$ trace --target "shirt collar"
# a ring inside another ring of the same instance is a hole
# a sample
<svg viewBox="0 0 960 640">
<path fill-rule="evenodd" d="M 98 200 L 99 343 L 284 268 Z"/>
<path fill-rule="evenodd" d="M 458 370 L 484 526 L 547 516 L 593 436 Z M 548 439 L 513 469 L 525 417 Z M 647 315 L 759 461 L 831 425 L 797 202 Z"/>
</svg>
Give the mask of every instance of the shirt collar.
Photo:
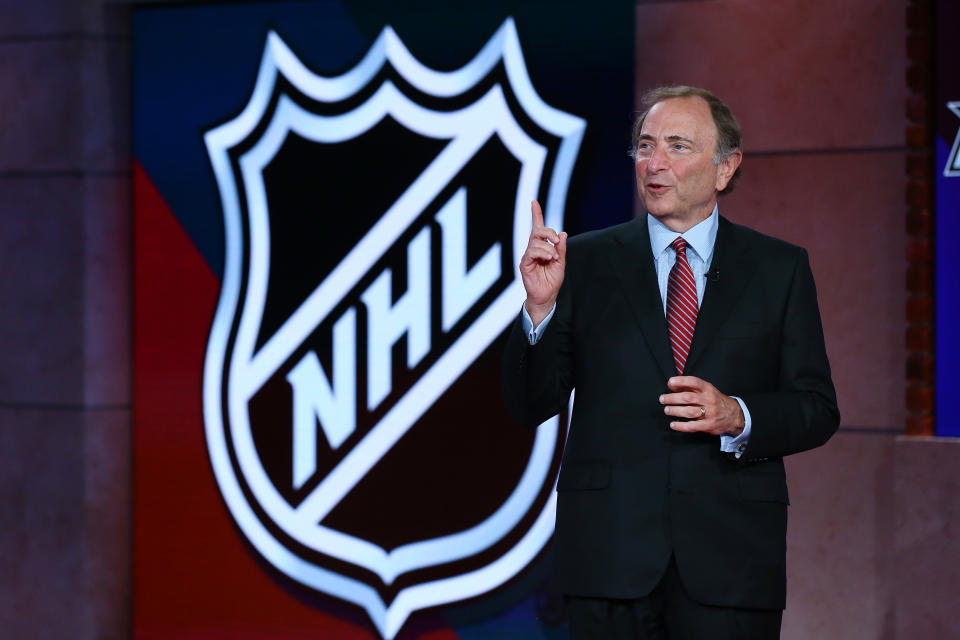
<svg viewBox="0 0 960 640">
<path fill-rule="evenodd" d="M 718 228 L 718 208 L 716 204 L 710 216 L 682 234 L 677 233 L 669 228 L 652 215 L 647 214 L 647 226 L 654 258 L 665 251 L 678 236 L 682 236 L 687 243 L 688 248 L 692 248 L 703 261 L 705 265 L 710 265 Z"/>
</svg>

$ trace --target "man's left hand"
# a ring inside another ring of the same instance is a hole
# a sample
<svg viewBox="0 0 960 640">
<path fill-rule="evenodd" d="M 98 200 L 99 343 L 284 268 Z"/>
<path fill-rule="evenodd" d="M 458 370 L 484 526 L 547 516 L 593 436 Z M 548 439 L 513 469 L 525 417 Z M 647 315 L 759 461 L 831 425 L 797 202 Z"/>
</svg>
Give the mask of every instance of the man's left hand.
<svg viewBox="0 0 960 640">
<path fill-rule="evenodd" d="M 687 418 L 688 420 L 670 422 L 671 429 L 683 432 L 703 432 L 718 436 L 727 435 L 736 437 L 743 431 L 745 420 L 739 402 L 721 392 L 711 384 L 695 376 L 675 376 L 666 381 L 672 393 L 660 395 L 660 401 L 664 406 L 664 414 L 678 418 Z"/>
</svg>

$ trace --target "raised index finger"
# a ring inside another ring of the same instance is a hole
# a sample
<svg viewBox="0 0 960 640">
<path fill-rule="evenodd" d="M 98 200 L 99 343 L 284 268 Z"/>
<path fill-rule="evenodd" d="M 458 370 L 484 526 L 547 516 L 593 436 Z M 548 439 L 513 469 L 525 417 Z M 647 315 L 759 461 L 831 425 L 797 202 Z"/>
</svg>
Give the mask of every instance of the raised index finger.
<svg viewBox="0 0 960 640">
<path fill-rule="evenodd" d="M 532 218 L 533 228 L 544 227 L 545 225 L 543 216 L 541 208 L 537 200 L 533 200 L 531 204 Z"/>
</svg>

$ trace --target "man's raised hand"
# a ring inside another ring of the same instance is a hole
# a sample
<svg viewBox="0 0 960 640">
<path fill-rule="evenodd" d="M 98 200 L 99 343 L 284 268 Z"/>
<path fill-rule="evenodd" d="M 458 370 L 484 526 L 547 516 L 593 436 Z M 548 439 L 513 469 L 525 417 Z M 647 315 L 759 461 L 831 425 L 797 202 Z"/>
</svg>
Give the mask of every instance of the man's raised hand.
<svg viewBox="0 0 960 640">
<path fill-rule="evenodd" d="M 535 326 L 539 326 L 540 322 L 549 314 L 553 307 L 563 281 L 566 261 L 566 232 L 556 233 L 553 229 L 545 227 L 542 211 L 538 202 L 534 200 L 531 205 L 533 225 L 527 247 L 521 259 L 519 267 L 527 297 L 525 307 Z"/>
</svg>

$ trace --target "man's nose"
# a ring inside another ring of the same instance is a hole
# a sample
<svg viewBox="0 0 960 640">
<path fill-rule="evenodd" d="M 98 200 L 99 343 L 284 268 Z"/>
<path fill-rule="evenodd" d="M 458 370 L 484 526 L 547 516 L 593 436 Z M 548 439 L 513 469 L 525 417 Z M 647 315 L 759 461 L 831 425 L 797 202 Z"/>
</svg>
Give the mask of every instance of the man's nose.
<svg viewBox="0 0 960 640">
<path fill-rule="evenodd" d="M 657 146 L 652 152 L 648 162 L 648 167 L 651 172 L 659 172 L 667 167 L 667 157 L 665 152 L 661 147 Z"/>
</svg>

